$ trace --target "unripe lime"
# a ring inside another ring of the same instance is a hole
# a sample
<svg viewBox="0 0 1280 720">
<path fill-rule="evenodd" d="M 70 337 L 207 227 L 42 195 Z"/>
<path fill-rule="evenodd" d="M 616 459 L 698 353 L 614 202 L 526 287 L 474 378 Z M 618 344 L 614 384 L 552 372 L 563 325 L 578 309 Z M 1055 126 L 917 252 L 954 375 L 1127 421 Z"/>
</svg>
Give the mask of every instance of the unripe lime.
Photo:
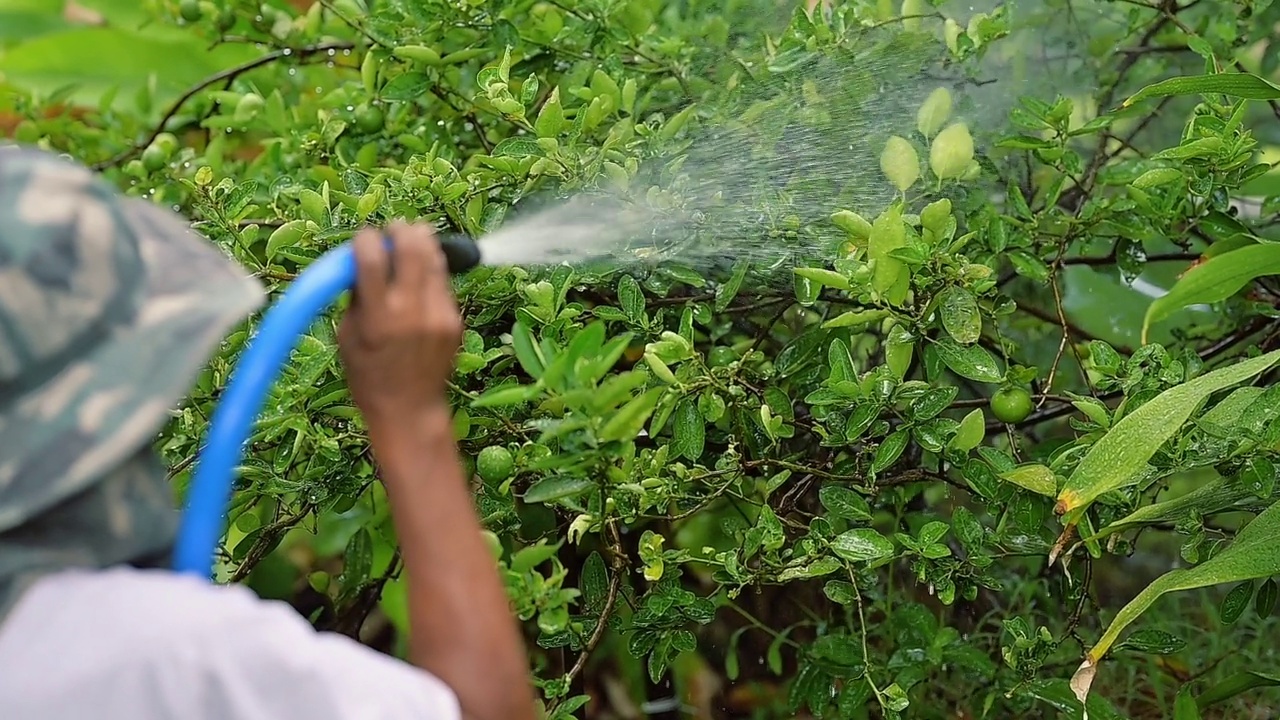
<svg viewBox="0 0 1280 720">
<path fill-rule="evenodd" d="M 355 115 L 355 120 L 356 126 L 361 132 L 370 134 L 381 131 L 385 125 L 385 112 L 379 107 L 375 105 L 364 104 L 356 108 Z"/>
<path fill-rule="evenodd" d="M 144 150 L 141 157 L 144 168 L 149 172 L 157 172 L 166 166 L 168 162 L 168 156 L 162 148 L 153 143 Z"/>
<path fill-rule="evenodd" d="M 919 157 L 914 147 L 906 140 L 898 136 L 891 136 L 888 140 L 882 153 L 880 159 L 881 168 L 884 174 L 899 191 L 904 191 L 916 182 L 919 176 Z"/>
<path fill-rule="evenodd" d="M 974 158 L 974 144 L 966 124 L 957 122 L 942 130 L 933 141 L 930 152 L 930 166 L 935 176 L 941 179 L 949 179 L 958 178 L 965 174 Z"/>
<path fill-rule="evenodd" d="M 994 416 L 1002 422 L 1007 423 L 1016 423 L 1026 419 L 1030 414 L 1034 405 L 1030 394 L 1027 390 L 1017 387 L 1000 389 L 991 399 L 991 409 Z"/>
<path fill-rule="evenodd" d="M 152 145 L 159 147 L 165 153 L 166 157 L 171 157 L 173 153 L 177 151 L 179 147 L 179 142 L 174 134 L 168 132 L 164 132 L 157 135 Z"/>
<path fill-rule="evenodd" d="M 38 125 L 33 121 L 28 119 L 20 122 L 14 130 L 14 139 L 18 142 L 24 144 L 34 144 L 39 141 L 41 135 Z"/>
<path fill-rule="evenodd" d="M 479 453 L 476 463 L 477 472 L 481 479 L 488 483 L 498 483 L 510 478 L 514 470 L 514 459 L 510 451 L 501 446 L 488 446 Z"/>
<path fill-rule="evenodd" d="M 179 5 L 179 12 L 181 16 L 185 21 L 194 23 L 199 21 L 202 17 L 203 13 L 198 0 L 182 0 Z"/>
<path fill-rule="evenodd" d="M 235 25 L 237 18 L 234 10 L 230 5 L 226 5 L 221 9 L 216 22 L 217 27 L 220 32 L 225 32 L 229 30 Z"/>
<path fill-rule="evenodd" d="M 255 93 L 247 93 L 239 100 L 235 109 L 234 116 L 236 120 L 243 122 L 253 119 L 262 109 L 265 105 L 264 99 L 259 95 Z"/>
</svg>

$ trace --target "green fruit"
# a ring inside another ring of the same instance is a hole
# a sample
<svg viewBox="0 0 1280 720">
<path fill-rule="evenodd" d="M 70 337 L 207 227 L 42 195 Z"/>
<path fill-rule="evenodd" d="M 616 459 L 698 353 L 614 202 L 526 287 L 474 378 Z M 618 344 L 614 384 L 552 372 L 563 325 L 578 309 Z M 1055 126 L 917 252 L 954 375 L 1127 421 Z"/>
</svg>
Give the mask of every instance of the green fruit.
<svg viewBox="0 0 1280 720">
<path fill-rule="evenodd" d="M 375 105 L 364 104 L 356 108 L 355 113 L 355 122 L 356 126 L 361 132 L 369 134 L 375 133 L 381 131 L 385 125 L 385 112 L 379 107 Z"/>
<path fill-rule="evenodd" d="M 160 148 L 165 154 L 167 158 L 177 151 L 179 147 L 179 142 L 174 134 L 167 132 L 163 132 L 158 135 L 151 144 Z"/>
<path fill-rule="evenodd" d="M 724 367 L 736 362 L 739 358 L 738 354 L 731 348 L 727 346 L 715 346 L 710 351 L 708 355 L 708 362 L 711 367 Z"/>
<path fill-rule="evenodd" d="M 142 154 L 142 164 L 147 171 L 153 173 L 158 171 L 165 167 L 168 163 L 168 155 L 164 149 L 153 143 L 146 148 Z"/>
<path fill-rule="evenodd" d="M 1029 416 L 1033 409 L 1034 404 L 1030 393 L 1022 388 L 1015 387 L 1002 389 L 991 398 L 991 409 L 994 416 L 1002 422 L 1011 424 L 1023 421 Z"/>
<path fill-rule="evenodd" d="M 219 14 L 216 23 L 217 29 L 221 32 L 226 32 L 231 29 L 235 25 L 237 18 L 234 9 L 228 5 L 223 7 Z"/>
<path fill-rule="evenodd" d="M 481 479 L 488 483 L 499 483 L 511 477 L 514 470 L 514 460 L 510 451 L 501 446 L 488 446 L 479 453 L 476 463 L 477 472 Z"/>
<path fill-rule="evenodd" d="M 198 0 L 182 0 L 179 5 L 179 12 L 181 16 L 185 21 L 194 23 L 200 21 L 203 15 L 203 12 Z"/>
<path fill-rule="evenodd" d="M 23 120 L 17 126 L 14 131 L 14 138 L 17 142 L 28 145 L 37 143 L 42 135 L 39 128 L 35 122 L 30 120 Z"/>
<path fill-rule="evenodd" d="M 237 104 L 234 112 L 234 116 L 237 121 L 246 122 L 253 119 L 262 110 L 265 105 L 265 100 L 259 95 L 255 93 L 248 93 L 241 97 Z"/>
</svg>

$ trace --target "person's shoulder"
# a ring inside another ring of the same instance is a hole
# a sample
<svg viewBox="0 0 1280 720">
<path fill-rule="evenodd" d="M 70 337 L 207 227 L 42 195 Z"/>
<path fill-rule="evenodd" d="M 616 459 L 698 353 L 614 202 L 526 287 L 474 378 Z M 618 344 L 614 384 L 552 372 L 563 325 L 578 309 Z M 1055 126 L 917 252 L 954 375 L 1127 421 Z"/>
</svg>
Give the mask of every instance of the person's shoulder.
<svg viewBox="0 0 1280 720">
<path fill-rule="evenodd" d="M 455 695 L 440 680 L 408 664 L 375 652 L 344 636 L 319 632 L 285 603 L 263 600 L 245 587 L 215 585 L 196 578 L 165 572 L 123 568 L 91 572 L 75 571 L 46 577 L 29 589 L 0 628 L 0 669 L 9 665 L 20 674 L 47 677 L 50 673 L 78 677 L 77 682 L 113 687 L 132 684 L 120 674 L 150 677 L 158 686 L 152 691 L 167 695 L 159 686 L 188 688 L 183 697 L 203 697 L 223 709 L 211 715 L 187 707 L 180 715 L 190 717 L 240 717 L 230 706 L 277 709 L 288 715 L 299 706 L 312 707 L 311 717 L 345 717 L 344 708 L 364 717 L 387 719 L 457 720 L 461 715 Z M 51 655 L 42 663 L 43 648 L 78 647 L 71 661 Z M 195 690 L 200 687 L 217 688 L 218 698 Z M 24 663 L 4 661 L 24 657 Z"/>
</svg>

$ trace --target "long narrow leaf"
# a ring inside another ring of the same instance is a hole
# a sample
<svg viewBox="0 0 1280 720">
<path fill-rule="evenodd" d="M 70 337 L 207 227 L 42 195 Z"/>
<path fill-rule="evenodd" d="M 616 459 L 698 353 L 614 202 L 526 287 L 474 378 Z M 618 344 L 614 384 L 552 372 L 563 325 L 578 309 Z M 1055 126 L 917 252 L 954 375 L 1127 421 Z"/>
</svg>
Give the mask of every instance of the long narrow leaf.
<svg viewBox="0 0 1280 720">
<path fill-rule="evenodd" d="M 1276 503 L 1260 514 L 1239 532 L 1231 546 L 1206 562 L 1191 568 L 1174 570 L 1158 578 L 1142 591 L 1119 612 L 1098 642 L 1088 653 L 1085 660 L 1072 679 L 1072 689 L 1082 701 L 1086 698 L 1099 661 L 1116 641 L 1124 629 L 1146 611 L 1159 598 L 1167 593 L 1223 584 L 1240 582 L 1280 574 L 1280 503 Z"/>
<path fill-rule="evenodd" d="M 1245 247 L 1212 258 L 1186 272 L 1168 293 L 1152 302 L 1144 317 L 1141 335 L 1143 343 L 1147 342 L 1148 333 L 1151 325 L 1190 305 L 1215 303 L 1230 298 L 1254 279 L 1262 276 L 1280 274 L 1280 245 L 1261 244 Z"/>
<path fill-rule="evenodd" d="M 1190 516 L 1193 512 L 1201 516 L 1207 516 L 1236 506 L 1251 498 L 1260 503 L 1252 488 L 1234 478 L 1223 478 L 1219 477 L 1188 493 L 1169 500 L 1144 506 L 1125 517 L 1110 524 L 1084 540 L 1098 540 L 1114 533 L 1137 527 L 1163 523 L 1173 523 Z"/>
<path fill-rule="evenodd" d="M 1067 523 L 1075 523 L 1082 511 L 1100 495 L 1123 486 L 1137 475 L 1163 443 L 1177 432 L 1200 403 L 1211 394 L 1262 373 L 1280 360 L 1280 350 L 1247 360 L 1219 369 L 1167 390 L 1123 418 L 1090 449 L 1069 478 L 1059 494 L 1056 510 L 1060 514 L 1071 513 Z"/>
<path fill-rule="evenodd" d="M 1209 75 L 1174 77 L 1145 87 L 1124 101 L 1120 107 L 1128 107 L 1140 101 L 1153 98 L 1187 95 L 1220 94 L 1243 99 L 1256 100 L 1280 99 L 1280 88 L 1260 77 L 1249 73 L 1223 73 Z"/>
<path fill-rule="evenodd" d="M 1195 699 L 1196 703 L 1201 710 L 1234 697 L 1253 688 L 1280 686 L 1280 675 L 1270 674 L 1254 671 L 1243 671 L 1232 675 L 1211 687 Z"/>
</svg>

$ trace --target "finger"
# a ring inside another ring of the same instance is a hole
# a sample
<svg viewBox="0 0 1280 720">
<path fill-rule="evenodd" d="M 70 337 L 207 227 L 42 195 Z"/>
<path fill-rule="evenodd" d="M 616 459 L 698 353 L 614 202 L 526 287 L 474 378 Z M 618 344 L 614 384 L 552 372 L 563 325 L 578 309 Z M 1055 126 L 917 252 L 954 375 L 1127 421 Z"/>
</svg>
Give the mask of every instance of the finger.
<svg viewBox="0 0 1280 720">
<path fill-rule="evenodd" d="M 388 288 L 390 257 L 382 233 L 373 228 L 366 228 L 358 233 L 353 242 L 353 248 L 356 264 L 356 297 L 376 304 L 384 298 Z"/>
<path fill-rule="evenodd" d="M 419 296 L 423 290 L 429 270 L 434 260 L 433 255 L 436 251 L 433 231 L 428 225 L 422 224 L 409 225 L 404 223 L 396 223 L 391 230 L 394 234 L 398 257 L 402 260 L 398 264 L 398 281 L 405 290 Z"/>
</svg>

